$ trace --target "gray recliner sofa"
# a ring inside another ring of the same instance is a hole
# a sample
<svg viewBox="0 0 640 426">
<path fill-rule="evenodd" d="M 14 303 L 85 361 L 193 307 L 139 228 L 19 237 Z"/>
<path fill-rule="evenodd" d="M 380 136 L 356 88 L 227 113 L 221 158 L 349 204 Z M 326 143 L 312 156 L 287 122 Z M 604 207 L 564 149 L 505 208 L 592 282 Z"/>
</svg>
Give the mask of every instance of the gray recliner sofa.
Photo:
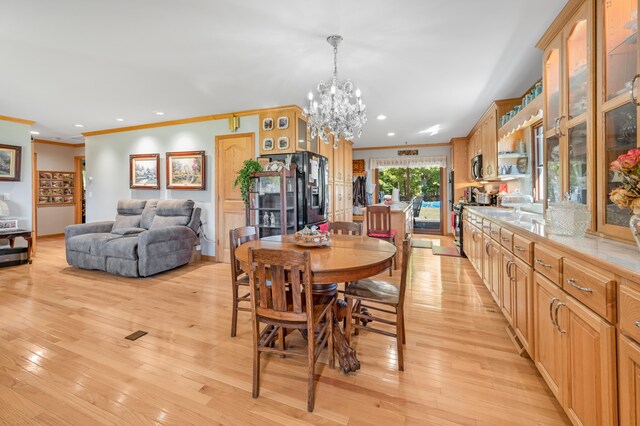
<svg viewBox="0 0 640 426">
<path fill-rule="evenodd" d="M 193 200 L 119 200 L 117 207 L 116 220 L 66 226 L 65 231 L 66 258 L 69 265 L 84 269 L 94 269 L 129 277 L 147 277 L 189 263 L 200 226 L 200 208 L 195 208 Z"/>
</svg>

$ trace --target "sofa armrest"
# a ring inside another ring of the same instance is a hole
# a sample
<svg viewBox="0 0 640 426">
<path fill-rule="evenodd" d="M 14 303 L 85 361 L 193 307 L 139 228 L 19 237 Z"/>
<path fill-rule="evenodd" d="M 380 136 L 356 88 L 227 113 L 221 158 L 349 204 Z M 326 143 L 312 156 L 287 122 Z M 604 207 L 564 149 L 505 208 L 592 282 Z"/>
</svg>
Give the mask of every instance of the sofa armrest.
<svg viewBox="0 0 640 426">
<path fill-rule="evenodd" d="M 139 247 L 148 246 L 146 245 L 185 239 L 194 239 L 198 236 L 192 229 L 187 226 L 176 225 L 178 226 L 170 226 L 148 230 L 139 234 Z"/>
<path fill-rule="evenodd" d="M 103 221 L 101 222 L 95 222 L 91 223 L 81 224 L 68 225 L 65 229 L 65 241 L 72 237 L 79 235 L 91 233 L 110 233 L 112 229 L 115 222 L 113 221 Z"/>
</svg>

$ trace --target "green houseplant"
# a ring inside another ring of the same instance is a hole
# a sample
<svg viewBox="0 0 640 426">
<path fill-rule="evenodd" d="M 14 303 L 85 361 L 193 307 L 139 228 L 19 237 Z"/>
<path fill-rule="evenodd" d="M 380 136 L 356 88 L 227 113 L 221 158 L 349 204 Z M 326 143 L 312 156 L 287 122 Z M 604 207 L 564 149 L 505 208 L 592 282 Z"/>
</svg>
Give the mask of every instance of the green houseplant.
<svg viewBox="0 0 640 426">
<path fill-rule="evenodd" d="M 262 166 L 255 160 L 250 159 L 243 162 L 243 167 L 238 173 L 238 175 L 234 183 L 234 188 L 240 185 L 240 189 L 242 198 L 247 206 L 249 201 L 248 194 L 253 190 L 253 186 L 254 182 L 251 178 L 253 173 L 262 171 Z"/>
</svg>

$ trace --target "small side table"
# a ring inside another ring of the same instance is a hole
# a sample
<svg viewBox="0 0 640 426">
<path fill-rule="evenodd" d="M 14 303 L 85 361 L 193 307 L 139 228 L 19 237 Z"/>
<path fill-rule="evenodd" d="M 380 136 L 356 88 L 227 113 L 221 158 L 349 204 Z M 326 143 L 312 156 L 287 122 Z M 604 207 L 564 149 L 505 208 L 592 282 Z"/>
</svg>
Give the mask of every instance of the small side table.
<svg viewBox="0 0 640 426">
<path fill-rule="evenodd" d="M 32 232 L 27 230 L 19 229 L 15 229 L 11 230 L 0 230 L 0 239 L 5 239 L 9 240 L 9 244 L 11 248 L 14 248 L 15 238 L 22 237 L 27 243 L 27 249 L 28 263 L 31 264 L 32 262 Z"/>
</svg>

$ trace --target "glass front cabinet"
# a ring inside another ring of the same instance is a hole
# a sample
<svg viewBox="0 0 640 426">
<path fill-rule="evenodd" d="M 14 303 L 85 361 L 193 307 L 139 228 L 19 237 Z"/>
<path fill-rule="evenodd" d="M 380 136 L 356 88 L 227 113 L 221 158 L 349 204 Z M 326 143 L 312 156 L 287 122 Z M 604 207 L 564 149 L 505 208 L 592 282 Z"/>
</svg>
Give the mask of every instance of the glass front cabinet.
<svg viewBox="0 0 640 426">
<path fill-rule="evenodd" d="M 247 216 L 247 226 L 258 226 L 260 238 L 276 235 L 290 234 L 297 232 L 297 205 L 296 201 L 297 183 L 295 165 L 292 165 L 290 170 L 283 168 L 280 172 L 270 171 L 256 172 L 250 177 L 253 181 L 252 190 L 248 195 Z"/>
<path fill-rule="evenodd" d="M 594 127 L 594 83 L 595 35 L 593 23 L 595 6 L 592 1 L 584 1 L 577 7 L 566 24 L 547 39 L 546 45 L 540 46 L 544 49 L 543 64 L 543 77 L 545 117 L 546 203 L 560 201 L 568 196 L 571 200 L 587 205 L 592 213 L 593 220 L 589 230 L 595 231 L 595 176 L 593 164 L 595 160 Z"/>
<path fill-rule="evenodd" d="M 598 231 L 615 238 L 632 239 L 629 227 L 630 210 L 619 210 L 609 199 L 609 193 L 620 185 L 609 170 L 609 164 L 622 154 L 638 146 L 637 132 L 639 96 L 639 63 L 637 31 L 638 27 L 638 0 L 599 0 L 597 12 L 598 20 L 598 68 L 597 91 L 599 98 L 597 102 L 598 153 Z"/>
</svg>

